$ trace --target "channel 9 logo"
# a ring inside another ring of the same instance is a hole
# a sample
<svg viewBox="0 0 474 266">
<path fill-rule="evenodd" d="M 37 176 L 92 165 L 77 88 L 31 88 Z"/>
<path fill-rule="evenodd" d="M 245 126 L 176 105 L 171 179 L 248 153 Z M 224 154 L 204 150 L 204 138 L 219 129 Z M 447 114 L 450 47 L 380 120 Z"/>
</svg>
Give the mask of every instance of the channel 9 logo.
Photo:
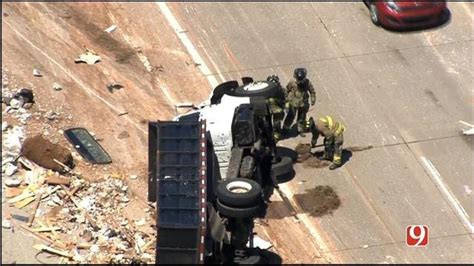
<svg viewBox="0 0 474 266">
<path fill-rule="evenodd" d="M 423 247 L 428 245 L 429 235 L 429 231 L 427 226 L 425 225 L 408 225 L 406 231 L 406 244 L 411 247 Z"/>
</svg>

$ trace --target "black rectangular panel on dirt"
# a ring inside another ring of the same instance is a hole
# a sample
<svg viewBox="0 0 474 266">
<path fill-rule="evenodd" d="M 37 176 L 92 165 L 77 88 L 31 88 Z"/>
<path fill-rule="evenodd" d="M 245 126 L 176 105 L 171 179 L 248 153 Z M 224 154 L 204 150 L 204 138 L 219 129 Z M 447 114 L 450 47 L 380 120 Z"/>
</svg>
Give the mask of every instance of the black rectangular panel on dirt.
<svg viewBox="0 0 474 266">
<path fill-rule="evenodd" d="M 201 221 L 200 195 L 201 147 L 201 125 L 197 118 L 193 121 L 159 121 L 153 125 L 151 137 L 155 137 L 155 141 L 150 141 L 150 170 L 149 185 L 156 184 L 155 190 L 157 205 L 157 254 L 156 263 L 197 263 L 199 259 L 199 240 Z"/>
</svg>

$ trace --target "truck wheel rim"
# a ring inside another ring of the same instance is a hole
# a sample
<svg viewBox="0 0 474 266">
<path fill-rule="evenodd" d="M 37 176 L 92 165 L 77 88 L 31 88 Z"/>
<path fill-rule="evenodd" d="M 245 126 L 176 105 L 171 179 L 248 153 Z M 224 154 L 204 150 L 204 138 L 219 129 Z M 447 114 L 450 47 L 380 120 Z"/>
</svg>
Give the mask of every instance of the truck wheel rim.
<svg viewBox="0 0 474 266">
<path fill-rule="evenodd" d="M 252 187 L 249 183 L 241 181 L 236 181 L 229 183 L 226 187 L 226 189 L 232 193 L 240 194 L 247 193 L 252 189 Z"/>
<path fill-rule="evenodd" d="M 256 91 L 261 90 L 267 87 L 268 85 L 264 82 L 255 82 L 248 84 L 243 87 L 243 90 L 248 91 Z"/>
</svg>

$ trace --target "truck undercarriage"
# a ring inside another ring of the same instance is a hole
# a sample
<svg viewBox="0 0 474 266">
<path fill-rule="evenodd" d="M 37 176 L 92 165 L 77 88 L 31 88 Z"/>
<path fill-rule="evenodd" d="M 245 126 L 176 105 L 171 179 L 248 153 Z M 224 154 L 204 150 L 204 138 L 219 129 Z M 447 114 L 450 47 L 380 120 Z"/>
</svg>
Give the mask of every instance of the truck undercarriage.
<svg viewBox="0 0 474 266">
<path fill-rule="evenodd" d="M 289 180 L 294 173 L 291 158 L 277 156 L 276 145 L 272 133 L 272 120 L 264 98 L 271 96 L 272 83 L 264 82 L 254 82 L 249 78 L 244 78 L 241 86 L 235 81 L 223 83 L 216 88 L 210 98 L 212 103 L 198 110 L 179 117 L 173 121 L 149 122 L 149 182 L 148 201 L 157 202 L 157 231 L 156 262 L 161 263 L 221 263 L 254 264 L 263 262 L 264 254 L 261 250 L 253 247 L 254 218 L 264 218 L 269 201 L 275 187 L 280 183 Z"/>
</svg>

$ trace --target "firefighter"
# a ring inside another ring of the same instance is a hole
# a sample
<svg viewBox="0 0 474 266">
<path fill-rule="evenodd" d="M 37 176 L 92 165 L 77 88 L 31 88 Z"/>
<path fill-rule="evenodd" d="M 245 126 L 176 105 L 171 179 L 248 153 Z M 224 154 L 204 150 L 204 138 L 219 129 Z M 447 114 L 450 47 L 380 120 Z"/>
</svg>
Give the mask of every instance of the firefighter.
<svg viewBox="0 0 474 266">
<path fill-rule="evenodd" d="M 285 108 L 287 111 L 287 115 L 284 121 L 284 131 L 289 131 L 290 127 L 294 120 L 295 116 L 297 116 L 297 122 L 298 132 L 300 136 L 304 137 L 306 115 L 309 109 L 309 99 L 312 107 L 316 101 L 316 96 L 315 91 L 311 82 L 306 78 L 307 72 L 306 68 L 296 68 L 294 71 L 294 79 L 289 82 L 286 88 L 286 101 Z"/>
<path fill-rule="evenodd" d="M 324 137 L 324 155 L 319 159 L 326 160 L 330 160 L 333 156 L 332 163 L 329 167 L 330 170 L 334 170 L 342 165 L 341 158 L 342 154 L 343 136 L 344 131 L 346 127 L 340 122 L 335 120 L 330 116 L 324 116 L 319 118 L 316 124 L 312 117 L 307 121 L 306 126 L 310 130 L 312 134 L 311 145 L 312 148 L 316 146 L 320 134 Z"/>
<path fill-rule="evenodd" d="M 277 84 L 278 92 L 272 97 L 267 99 L 267 103 L 269 107 L 272 118 L 273 130 L 273 135 L 277 143 L 282 138 L 281 133 L 282 122 L 285 114 L 284 112 L 285 102 L 285 94 L 283 89 L 280 83 L 278 75 L 272 75 L 267 77 L 267 81 Z"/>
</svg>

